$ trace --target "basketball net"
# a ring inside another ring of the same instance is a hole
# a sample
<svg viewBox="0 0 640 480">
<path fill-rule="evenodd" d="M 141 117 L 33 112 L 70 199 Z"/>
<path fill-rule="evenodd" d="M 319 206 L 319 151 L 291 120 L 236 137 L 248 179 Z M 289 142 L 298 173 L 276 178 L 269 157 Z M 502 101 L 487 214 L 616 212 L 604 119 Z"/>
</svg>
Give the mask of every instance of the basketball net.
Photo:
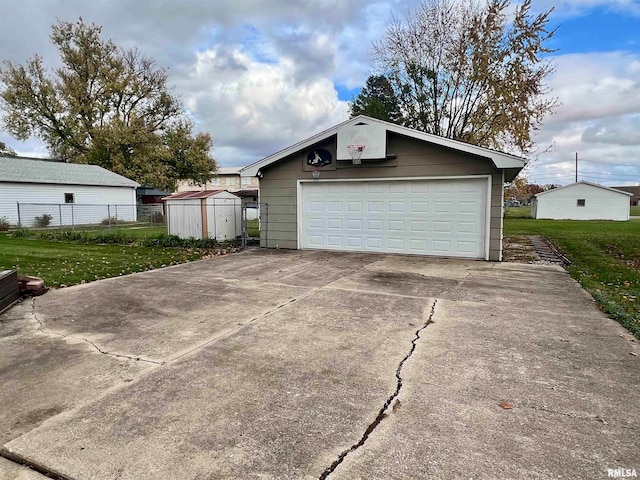
<svg viewBox="0 0 640 480">
<path fill-rule="evenodd" d="M 361 164 L 361 160 L 362 154 L 365 148 L 365 145 L 348 145 L 347 148 L 351 156 L 353 164 L 357 165 Z"/>
</svg>

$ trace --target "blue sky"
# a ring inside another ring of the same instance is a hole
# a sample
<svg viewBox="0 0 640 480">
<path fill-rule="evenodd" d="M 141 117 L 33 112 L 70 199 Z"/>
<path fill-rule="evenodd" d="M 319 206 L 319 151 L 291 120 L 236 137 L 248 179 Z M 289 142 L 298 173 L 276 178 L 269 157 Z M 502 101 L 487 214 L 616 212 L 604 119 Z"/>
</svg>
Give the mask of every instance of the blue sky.
<svg viewBox="0 0 640 480">
<path fill-rule="evenodd" d="M 208 0 L 169 0 L 159 3 L 152 0 L 97 0 L 90 2 L 83 0 L 0 0 L 4 23 L 0 33 L 0 58 L 22 63 L 36 52 L 42 55 L 47 66 L 56 67 L 57 58 L 47 38 L 55 19 L 74 20 L 80 17 L 103 26 L 103 34 L 124 47 L 136 47 L 170 70 L 171 84 L 183 100 L 198 128 L 211 134 L 215 143 L 214 155 L 221 166 L 244 166 L 348 118 L 348 103 L 374 70 L 371 55 L 371 42 L 381 37 L 393 18 L 402 18 L 418 5 L 418 0 L 254 0 L 212 2 Z M 560 26 L 551 45 L 559 50 L 551 56 L 558 67 L 548 83 L 561 105 L 536 134 L 538 145 L 526 172 L 532 182 L 566 184 L 573 180 L 575 152 L 579 151 L 581 178 L 610 185 L 640 183 L 640 0 L 533 0 L 533 10 L 540 11 L 556 6 L 550 23 Z M 47 156 L 46 148 L 37 138 L 21 143 L 0 130 L 0 139 L 24 155 Z"/>
</svg>

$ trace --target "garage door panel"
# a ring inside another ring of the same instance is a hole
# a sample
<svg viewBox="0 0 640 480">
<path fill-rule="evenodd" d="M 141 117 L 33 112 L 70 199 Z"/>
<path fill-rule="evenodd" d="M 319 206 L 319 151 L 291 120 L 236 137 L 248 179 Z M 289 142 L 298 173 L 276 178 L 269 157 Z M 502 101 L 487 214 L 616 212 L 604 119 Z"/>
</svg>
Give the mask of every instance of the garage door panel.
<svg viewBox="0 0 640 480">
<path fill-rule="evenodd" d="M 397 181 L 371 181 L 317 182 L 301 184 L 302 222 L 300 244 L 302 248 L 408 253 L 416 254 L 481 258 L 485 256 L 486 207 L 488 182 L 484 179 Z"/>
<path fill-rule="evenodd" d="M 347 230 L 353 230 L 362 231 L 363 229 L 363 222 L 361 219 L 357 219 L 349 218 L 351 219 L 347 219 Z"/>
<path fill-rule="evenodd" d="M 378 213 L 383 211 L 383 202 L 379 201 L 368 201 L 366 211 L 369 213 Z"/>
<path fill-rule="evenodd" d="M 411 204 L 410 212 L 413 213 L 427 213 L 428 211 L 428 202 L 424 201 L 412 201 Z"/>
<path fill-rule="evenodd" d="M 349 201 L 347 204 L 347 212 L 352 213 L 359 213 L 363 211 L 363 208 L 362 201 Z"/>
<path fill-rule="evenodd" d="M 404 213 L 405 211 L 405 202 L 403 201 L 389 201 L 388 204 L 388 212 L 393 214 L 394 213 Z"/>
</svg>

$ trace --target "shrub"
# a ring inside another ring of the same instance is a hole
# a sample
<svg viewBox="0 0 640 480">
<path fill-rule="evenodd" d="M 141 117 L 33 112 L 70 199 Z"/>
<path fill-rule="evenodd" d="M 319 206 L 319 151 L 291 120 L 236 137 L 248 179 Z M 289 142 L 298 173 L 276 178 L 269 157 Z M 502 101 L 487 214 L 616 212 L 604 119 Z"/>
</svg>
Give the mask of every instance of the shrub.
<svg viewBox="0 0 640 480">
<path fill-rule="evenodd" d="M 51 222 L 53 218 L 53 216 L 49 214 L 45 213 L 40 216 L 41 217 L 36 216 L 34 222 L 34 226 L 37 228 L 44 228 L 50 225 Z"/>
<path fill-rule="evenodd" d="M 7 231 L 10 229 L 11 225 L 6 217 L 0 217 L 0 231 Z"/>
<path fill-rule="evenodd" d="M 11 235 L 16 238 L 27 238 L 32 236 L 32 235 L 31 231 L 26 227 L 22 226 L 13 231 Z"/>
</svg>

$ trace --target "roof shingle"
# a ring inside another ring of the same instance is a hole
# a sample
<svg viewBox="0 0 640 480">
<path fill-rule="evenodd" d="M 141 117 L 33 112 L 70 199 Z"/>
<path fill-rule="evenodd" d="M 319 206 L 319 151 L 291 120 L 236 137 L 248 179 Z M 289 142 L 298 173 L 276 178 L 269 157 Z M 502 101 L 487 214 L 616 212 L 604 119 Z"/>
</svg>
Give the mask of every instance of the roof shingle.
<svg viewBox="0 0 640 480">
<path fill-rule="evenodd" d="M 8 157 L 0 156 L 0 182 L 33 183 L 62 184 L 137 187 L 139 183 L 95 165 L 74 164 L 41 159 L 36 159 L 20 157 Z"/>
</svg>

